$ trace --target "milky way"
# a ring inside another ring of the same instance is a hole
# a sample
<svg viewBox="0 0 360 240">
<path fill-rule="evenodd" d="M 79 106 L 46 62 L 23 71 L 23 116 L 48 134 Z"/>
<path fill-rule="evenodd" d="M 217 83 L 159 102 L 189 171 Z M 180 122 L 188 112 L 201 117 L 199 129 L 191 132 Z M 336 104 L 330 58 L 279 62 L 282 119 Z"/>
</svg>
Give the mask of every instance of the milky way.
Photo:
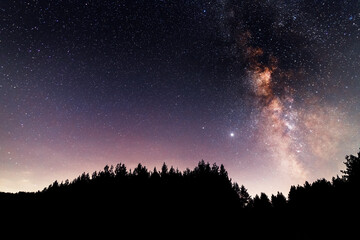
<svg viewBox="0 0 360 240">
<path fill-rule="evenodd" d="M 359 147 L 360 127 L 360 56 L 359 3 L 355 0 L 344 1 L 258 0 L 168 1 L 164 0 L 82 1 L 38 1 L 34 0 L 18 1 L 4 0 L 0 5 L 0 191 L 38 191 L 55 180 L 72 179 L 83 172 L 90 172 L 101 169 L 107 164 L 123 163 L 130 169 L 140 162 L 150 169 L 165 162 L 182 170 L 193 167 L 202 159 L 211 163 L 224 164 L 232 180 L 246 186 L 252 195 L 262 192 L 270 194 L 281 190 L 285 195 L 292 184 L 298 184 L 324 177 L 329 179 L 340 173 L 345 155 L 355 153 Z"/>
<path fill-rule="evenodd" d="M 301 152 L 302 146 L 296 133 L 297 129 L 298 116 L 297 112 L 293 107 L 294 100 L 288 90 L 281 98 L 275 95 L 272 86 L 272 73 L 277 69 L 276 65 L 263 66 L 255 60 L 253 58 L 261 57 L 264 53 L 261 49 L 255 49 L 249 48 L 247 51 L 250 57 L 249 62 L 251 62 L 251 69 L 249 73 L 249 77 L 253 90 L 258 102 L 256 107 L 260 109 L 259 115 L 255 117 L 259 120 L 258 126 L 259 130 L 258 137 L 264 148 L 269 149 L 272 158 L 278 161 L 279 168 L 284 170 L 290 175 L 306 179 L 306 173 L 298 159 L 296 154 Z"/>
<path fill-rule="evenodd" d="M 337 147 L 342 140 L 348 138 L 349 134 L 346 124 L 348 120 L 344 114 L 335 107 L 324 106 L 322 103 L 314 102 L 310 105 L 296 104 L 294 97 L 296 91 L 288 86 L 284 90 L 282 95 L 278 96 L 274 93 L 272 76 L 275 71 L 281 71 L 276 65 L 276 60 L 272 60 L 273 64 L 267 66 L 263 66 L 254 59 L 260 57 L 264 54 L 262 50 L 249 48 L 247 51 L 252 64 L 249 71 L 249 83 L 256 99 L 256 104 L 253 106 L 259 110 L 254 117 L 257 121 L 256 126 L 259 146 L 269 152 L 271 160 L 276 162 L 279 170 L 288 175 L 296 179 L 300 179 L 304 181 L 309 178 L 308 167 L 312 168 L 311 164 L 307 165 L 303 162 L 302 156 L 305 154 L 310 154 L 314 160 L 320 161 L 325 157 L 330 158 L 337 151 Z"/>
</svg>

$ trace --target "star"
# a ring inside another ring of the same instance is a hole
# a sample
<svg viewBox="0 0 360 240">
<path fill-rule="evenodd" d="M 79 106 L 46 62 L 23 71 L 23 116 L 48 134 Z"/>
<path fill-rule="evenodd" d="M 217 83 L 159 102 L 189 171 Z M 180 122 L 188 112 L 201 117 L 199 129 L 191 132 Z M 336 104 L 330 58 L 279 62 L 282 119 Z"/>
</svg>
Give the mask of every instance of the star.
<svg viewBox="0 0 360 240">
<path fill-rule="evenodd" d="M 269 4 L 264 1 L 176 1 L 158 0 L 143 4 L 139 1 L 92 1 L 65 1 L 70 4 L 42 5 L 11 1 L 0 8 L 1 19 L 5 19 L 1 25 L 0 84 L 0 176 L 0 191 L 36 191 L 50 184 L 46 179 L 65 180 L 83 172 L 103 168 L 105 164 L 115 165 L 121 160 L 125 165 L 142 164 L 150 168 L 163 162 L 185 168 L 195 166 L 200 158 L 232 167 L 232 179 L 244 182 L 252 193 L 266 192 L 270 194 L 278 191 L 287 192 L 292 184 L 301 184 L 306 180 L 336 176 L 340 164 L 333 164 L 332 158 L 341 159 L 355 148 L 359 138 L 359 117 L 360 99 L 358 95 L 360 73 L 357 43 L 359 39 L 357 1 L 326 1 L 325 6 L 313 1 L 279 1 L 275 4 Z M 23 183 L 20 179 L 29 179 L 24 170 L 33 172 L 31 182 Z M 258 181 L 258 175 L 264 176 L 269 184 L 263 184 Z M 25 17 L 32 24 L 17 19 L 20 15 Z M 12 167 L 16 160 L 21 170 Z M 14 8 L 19 14 L 12 14 Z M 277 171 L 268 171 L 268 167 Z M 182 9 L 181 14 L 175 9 Z"/>
</svg>

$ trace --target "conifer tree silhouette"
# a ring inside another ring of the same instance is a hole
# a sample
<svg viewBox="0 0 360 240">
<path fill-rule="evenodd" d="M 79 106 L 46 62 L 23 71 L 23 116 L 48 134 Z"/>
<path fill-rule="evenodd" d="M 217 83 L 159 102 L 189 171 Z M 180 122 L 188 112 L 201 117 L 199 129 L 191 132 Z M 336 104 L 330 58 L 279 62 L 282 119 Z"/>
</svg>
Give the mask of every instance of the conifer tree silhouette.
<svg viewBox="0 0 360 240">
<path fill-rule="evenodd" d="M 360 157 L 360 151 L 357 156 L 346 156 L 345 169 L 342 176 L 333 177 L 331 182 L 325 179 L 319 179 L 311 183 L 306 181 L 303 185 L 291 186 L 287 200 L 281 192 L 271 196 L 271 201 L 264 192 L 252 198 L 245 186 L 231 181 L 223 164 L 219 166 L 215 163 L 211 165 L 202 159 L 193 170 L 188 168 L 182 172 L 172 166 L 168 169 L 164 162 L 159 172 L 155 166 L 152 172 L 140 163 L 133 169 L 128 171 L 125 165 L 120 163 L 115 166 L 106 165 L 103 170 L 96 171 L 91 174 L 84 172 L 73 180 L 55 181 L 41 191 L 34 193 L 21 192 L 14 194 L 0 193 L 0 209 L 3 217 L 7 213 L 18 218 L 22 216 L 40 216 L 44 219 L 49 219 L 53 220 L 57 217 L 62 216 L 68 219 L 78 219 L 82 215 L 82 223 L 91 224 L 90 219 L 98 224 L 110 224 L 115 215 L 115 221 L 118 225 L 136 222 L 144 226 L 160 222 L 165 225 L 186 224 L 192 223 L 197 226 L 202 222 L 206 230 L 210 225 L 227 226 L 223 229 L 234 229 L 238 226 L 243 226 L 242 236 L 247 237 L 260 228 L 263 231 L 254 238 L 262 238 L 274 236 L 279 232 L 287 231 L 286 239 L 303 239 L 314 238 L 339 239 L 351 237 L 358 230 L 351 220 L 360 213 L 358 197 L 359 193 Z M 307 224 L 305 228 L 301 219 L 307 218 Z"/>
</svg>

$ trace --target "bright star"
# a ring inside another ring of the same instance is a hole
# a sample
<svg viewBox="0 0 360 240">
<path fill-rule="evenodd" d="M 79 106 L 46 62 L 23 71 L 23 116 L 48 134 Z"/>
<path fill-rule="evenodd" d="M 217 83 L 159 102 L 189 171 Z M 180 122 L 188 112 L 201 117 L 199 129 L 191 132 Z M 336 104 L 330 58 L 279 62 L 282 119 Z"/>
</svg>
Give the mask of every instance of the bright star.
<svg viewBox="0 0 360 240">
<path fill-rule="evenodd" d="M 235 135 L 232 131 L 230 134 L 230 137 L 234 137 Z"/>
</svg>

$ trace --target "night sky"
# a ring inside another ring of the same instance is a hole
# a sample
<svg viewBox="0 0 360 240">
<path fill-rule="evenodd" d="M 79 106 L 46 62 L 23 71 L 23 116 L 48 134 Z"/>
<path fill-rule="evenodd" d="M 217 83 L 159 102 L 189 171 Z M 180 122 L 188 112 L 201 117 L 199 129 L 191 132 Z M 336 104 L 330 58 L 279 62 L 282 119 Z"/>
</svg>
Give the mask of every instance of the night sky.
<svg viewBox="0 0 360 240">
<path fill-rule="evenodd" d="M 360 145 L 360 5 L 358 0 L 120 0 L 54 0 L 50 1 L 32 0 L 0 0 L 0 191 L 38 191 L 56 180 L 72 179 L 84 172 L 98 171 L 106 165 L 121 163 L 132 169 L 140 162 L 151 170 L 166 163 L 182 170 L 195 167 L 200 160 L 224 165 L 233 181 L 244 184 L 252 196 L 261 192 L 269 194 L 279 191 L 287 194 L 291 186 L 325 177 L 329 179 L 341 172 L 345 155 L 356 153 Z"/>
</svg>

